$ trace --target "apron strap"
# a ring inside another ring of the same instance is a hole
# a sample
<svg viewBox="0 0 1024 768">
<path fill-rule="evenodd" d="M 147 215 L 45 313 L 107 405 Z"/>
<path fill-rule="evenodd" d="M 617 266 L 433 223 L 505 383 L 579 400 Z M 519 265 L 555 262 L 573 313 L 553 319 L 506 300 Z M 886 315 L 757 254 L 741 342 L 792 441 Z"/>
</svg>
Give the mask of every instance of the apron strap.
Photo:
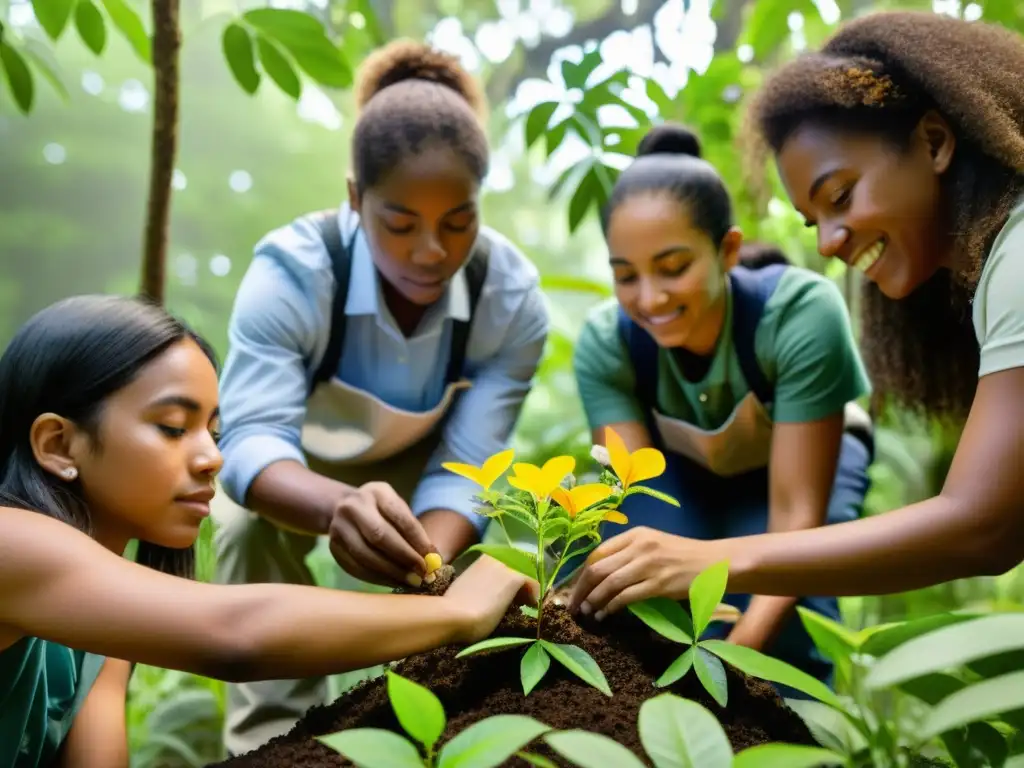
<svg viewBox="0 0 1024 768">
<path fill-rule="evenodd" d="M 321 383 L 329 380 L 336 371 L 341 359 L 346 325 L 345 303 L 347 299 L 351 268 L 351 251 L 359 228 L 357 226 L 347 247 L 343 242 L 336 208 L 315 213 L 312 218 L 319 231 L 330 257 L 336 289 L 333 297 L 330 332 L 326 351 L 313 377 L 310 387 L 310 394 Z"/>
<path fill-rule="evenodd" d="M 769 382 L 757 360 L 755 348 L 756 331 L 768 300 L 774 292 L 783 273 L 789 266 L 784 264 L 771 264 L 755 269 L 738 266 L 729 271 L 733 297 L 733 339 L 738 360 L 745 379 L 751 390 L 762 404 L 772 402 L 774 395 L 774 385 Z"/>
<path fill-rule="evenodd" d="M 618 325 L 620 336 L 627 347 L 635 378 L 635 393 L 640 403 L 648 414 L 657 407 L 657 386 L 659 366 L 658 353 L 659 348 L 654 338 L 627 315 L 620 305 L 618 309 Z"/>
<path fill-rule="evenodd" d="M 469 318 L 465 321 L 454 321 L 451 336 L 451 349 L 446 377 L 447 383 L 454 383 L 461 380 L 468 343 L 469 333 L 488 273 L 491 243 L 486 237 L 482 235 L 478 237 L 469 259 L 464 266 L 464 272 L 467 281 L 469 294 Z"/>
</svg>

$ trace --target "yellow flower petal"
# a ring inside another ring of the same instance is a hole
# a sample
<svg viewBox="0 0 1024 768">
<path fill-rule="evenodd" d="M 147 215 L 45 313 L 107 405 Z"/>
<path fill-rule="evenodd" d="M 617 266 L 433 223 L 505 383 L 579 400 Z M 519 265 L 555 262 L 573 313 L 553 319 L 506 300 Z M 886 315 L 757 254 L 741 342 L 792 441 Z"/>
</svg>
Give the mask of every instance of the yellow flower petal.
<svg viewBox="0 0 1024 768">
<path fill-rule="evenodd" d="M 652 448 L 641 448 L 632 454 L 630 459 L 631 465 L 629 480 L 630 485 L 660 476 L 666 470 L 666 462 L 664 456 L 659 450 Z"/>
<path fill-rule="evenodd" d="M 575 465 L 575 459 L 570 456 L 557 456 L 548 460 L 545 464 L 542 470 L 546 492 L 542 495 L 545 497 L 549 496 L 554 489 L 560 486 L 565 477 L 574 471 Z"/>
<path fill-rule="evenodd" d="M 475 466 L 461 463 L 448 462 L 442 464 L 442 467 L 451 472 L 468 479 L 486 488 L 482 481 L 481 469 Z"/>
<path fill-rule="evenodd" d="M 628 519 L 623 513 L 616 511 L 610 511 L 603 518 L 605 521 L 619 524 L 628 524 Z"/>
<path fill-rule="evenodd" d="M 569 493 L 573 506 L 577 512 L 582 511 L 607 498 L 613 493 L 613 489 L 606 485 L 601 483 L 592 483 L 575 487 Z"/>
<path fill-rule="evenodd" d="M 570 517 L 575 517 L 578 511 L 578 509 L 570 493 L 561 487 L 554 489 L 551 495 L 552 499 L 559 505 L 566 510 Z"/>
<path fill-rule="evenodd" d="M 630 478 L 631 460 L 629 452 L 620 436 L 612 428 L 605 426 L 605 440 L 612 468 L 622 484 L 624 491 L 628 486 Z"/>
<path fill-rule="evenodd" d="M 533 464 L 525 463 L 515 463 L 513 467 L 514 474 L 508 478 L 510 484 L 517 488 L 531 493 L 540 498 L 546 498 L 551 491 L 544 491 L 544 475 L 541 469 Z"/>
<path fill-rule="evenodd" d="M 503 474 L 507 471 L 512 462 L 514 454 L 514 449 L 509 449 L 492 456 L 485 461 L 480 471 L 480 475 L 483 487 L 487 489 Z"/>
</svg>

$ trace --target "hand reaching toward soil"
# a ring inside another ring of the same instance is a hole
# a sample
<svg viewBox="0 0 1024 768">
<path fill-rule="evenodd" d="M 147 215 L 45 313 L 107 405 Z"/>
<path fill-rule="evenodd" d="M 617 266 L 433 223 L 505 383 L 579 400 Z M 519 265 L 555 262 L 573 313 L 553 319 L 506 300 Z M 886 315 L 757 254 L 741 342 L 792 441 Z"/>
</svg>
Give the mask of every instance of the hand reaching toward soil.
<svg viewBox="0 0 1024 768">
<path fill-rule="evenodd" d="M 509 568 L 490 556 L 482 555 L 449 585 L 443 599 L 452 602 L 465 616 L 465 630 L 459 638 L 460 642 L 473 643 L 488 637 L 494 630 L 512 604 L 537 605 L 539 597 L 539 586 L 537 582 Z"/>
<path fill-rule="evenodd" d="M 388 483 L 370 482 L 344 496 L 337 505 L 329 529 L 330 551 L 340 566 L 351 575 L 366 582 L 389 586 L 404 584 L 418 587 L 428 571 L 424 557 L 436 550 L 419 520 L 415 517 L 408 506 Z"/>
<path fill-rule="evenodd" d="M 594 615 L 598 620 L 631 604 L 656 596 L 679 600 L 687 597 L 690 584 L 701 571 L 716 560 L 711 556 L 714 543 L 689 539 L 644 527 L 637 527 L 606 541 L 591 553 L 574 587 L 570 610 Z"/>
</svg>

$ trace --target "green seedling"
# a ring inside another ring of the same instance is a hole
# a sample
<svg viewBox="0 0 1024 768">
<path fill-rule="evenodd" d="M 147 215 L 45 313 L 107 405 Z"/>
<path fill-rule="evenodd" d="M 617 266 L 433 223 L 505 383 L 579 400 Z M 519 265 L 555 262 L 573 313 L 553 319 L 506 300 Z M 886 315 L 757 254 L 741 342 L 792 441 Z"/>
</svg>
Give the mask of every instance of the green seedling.
<svg viewBox="0 0 1024 768">
<path fill-rule="evenodd" d="M 657 633 L 674 642 L 689 646 L 655 682 L 661 688 L 682 679 L 692 668 L 704 687 L 720 706 L 726 707 L 728 700 L 727 679 L 723 661 L 752 676 L 792 687 L 832 706 L 840 707 L 838 697 L 825 684 L 793 666 L 750 648 L 715 639 L 700 639 L 710 623 L 715 609 L 724 596 L 728 578 L 728 562 L 722 561 L 711 566 L 696 576 L 689 591 L 690 613 L 678 602 L 665 598 L 654 598 L 632 604 L 627 609 Z"/>
<path fill-rule="evenodd" d="M 523 613 L 536 619 L 536 637 L 493 637 L 460 651 L 460 658 L 481 652 L 528 646 L 521 660 L 521 677 L 524 693 L 528 695 L 548 672 L 552 658 L 584 681 L 611 697 L 607 680 L 594 659 L 578 646 L 550 642 L 541 637 L 544 610 L 562 568 L 576 557 L 586 554 L 601 542 L 600 526 L 604 522 L 627 524 L 627 518 L 618 510 L 623 500 L 636 493 L 645 493 L 678 507 L 676 499 L 639 484 L 665 472 L 664 454 L 653 448 L 643 448 L 631 453 L 613 429 L 605 428 L 609 469 L 602 469 L 598 483 L 574 484 L 575 459 L 570 456 L 556 456 L 540 467 L 527 463 L 512 464 L 514 451 L 508 450 L 491 457 L 481 467 L 447 462 L 443 467 L 481 485 L 478 513 L 497 521 L 505 535 L 507 545 L 481 544 L 469 549 L 489 555 L 538 582 L 541 595 L 536 609 L 525 608 Z M 536 538 L 536 552 L 529 552 L 512 544 L 505 523 L 506 517 L 524 524 Z M 511 491 L 500 491 L 491 488 L 511 466 L 514 473 L 507 478 Z"/>
</svg>

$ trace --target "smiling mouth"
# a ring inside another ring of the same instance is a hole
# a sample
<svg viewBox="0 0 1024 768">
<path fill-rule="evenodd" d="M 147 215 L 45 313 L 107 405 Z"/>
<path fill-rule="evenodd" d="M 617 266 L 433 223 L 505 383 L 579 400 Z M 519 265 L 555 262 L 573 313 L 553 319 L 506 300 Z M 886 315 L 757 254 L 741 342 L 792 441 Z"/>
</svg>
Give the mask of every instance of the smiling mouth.
<svg viewBox="0 0 1024 768">
<path fill-rule="evenodd" d="M 873 244 L 859 252 L 849 263 L 850 266 L 866 274 L 881 258 L 885 251 L 887 243 L 883 237 Z"/>
<path fill-rule="evenodd" d="M 654 315 L 640 314 L 646 324 L 656 327 L 666 325 L 674 321 L 683 315 L 685 308 L 680 308 L 671 312 Z"/>
</svg>

